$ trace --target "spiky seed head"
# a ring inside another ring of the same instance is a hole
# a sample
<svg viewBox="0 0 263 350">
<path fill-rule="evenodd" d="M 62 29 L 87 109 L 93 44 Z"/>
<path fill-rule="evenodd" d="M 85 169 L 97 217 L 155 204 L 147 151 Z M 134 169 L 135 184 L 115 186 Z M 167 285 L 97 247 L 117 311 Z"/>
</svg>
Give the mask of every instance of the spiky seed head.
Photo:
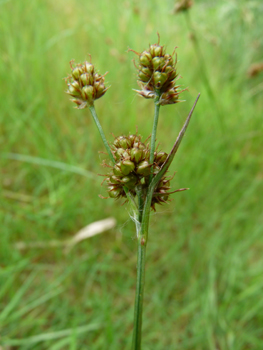
<svg viewBox="0 0 263 350">
<path fill-rule="evenodd" d="M 77 99 L 71 100 L 76 104 L 78 109 L 82 109 L 88 106 L 92 106 L 95 100 L 103 96 L 107 90 L 104 84 L 105 78 L 96 72 L 93 64 L 87 61 L 82 64 L 77 64 L 75 67 L 73 62 L 71 62 L 71 74 L 66 79 L 68 86 L 68 90 L 65 92 Z"/>
<path fill-rule="evenodd" d="M 180 92 L 175 84 L 175 81 L 178 76 L 176 68 L 177 58 L 173 59 L 172 55 L 166 53 L 165 47 L 160 45 L 158 40 L 158 43 L 149 46 L 148 50 L 144 50 L 141 54 L 134 51 L 139 57 L 138 74 L 138 84 L 141 90 L 134 90 L 142 97 L 149 99 L 149 98 L 153 99 L 157 96 L 163 95 L 159 102 L 161 105 L 172 104 L 179 102 L 177 97 Z"/>
<path fill-rule="evenodd" d="M 157 175 L 168 156 L 164 151 L 155 151 L 153 164 L 149 164 L 149 158 L 150 152 L 148 146 L 141 141 L 141 136 L 136 134 L 131 134 L 127 136 L 122 135 L 115 138 L 111 146 L 113 155 L 117 162 L 107 176 L 106 180 L 109 197 L 117 199 L 120 198 L 126 198 L 124 187 L 134 196 L 136 196 L 136 186 L 140 185 L 142 188 L 142 193 L 146 194 L 148 188 L 150 183 L 150 174 L 152 173 L 153 177 Z M 155 210 L 155 205 L 165 203 L 169 199 L 170 179 L 165 176 L 163 176 L 158 183 L 154 192 L 151 205 L 152 209 Z"/>
</svg>

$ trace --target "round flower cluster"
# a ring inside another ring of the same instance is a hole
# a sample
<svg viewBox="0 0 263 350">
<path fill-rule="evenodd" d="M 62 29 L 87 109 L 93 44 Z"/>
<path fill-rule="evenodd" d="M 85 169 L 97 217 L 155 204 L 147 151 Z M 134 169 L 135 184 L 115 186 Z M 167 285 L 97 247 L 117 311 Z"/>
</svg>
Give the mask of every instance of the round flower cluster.
<svg viewBox="0 0 263 350">
<path fill-rule="evenodd" d="M 98 74 L 95 70 L 94 65 L 86 61 L 82 64 L 78 64 L 75 66 L 73 66 L 73 60 L 71 63 L 71 68 L 72 70 L 71 75 L 66 78 L 68 89 L 66 93 L 73 97 L 72 101 L 77 104 L 77 109 L 82 109 L 88 106 L 92 106 L 95 100 L 103 96 L 107 90 L 104 84 L 106 74 L 102 76 Z"/>
<path fill-rule="evenodd" d="M 152 165 L 153 165 L 153 177 L 157 174 L 168 156 L 165 152 L 154 152 L 154 160 L 153 164 L 149 163 L 150 150 L 141 140 L 141 135 L 130 135 L 128 136 L 122 136 L 116 137 L 111 147 L 116 163 L 113 167 L 111 173 L 107 175 L 106 181 L 108 188 L 108 193 L 111 198 L 116 198 L 127 197 L 123 187 L 126 187 L 135 197 L 136 193 L 135 189 L 137 185 L 142 187 L 142 194 L 146 195 L 146 191 L 149 185 L 149 181 Z M 151 206 L 155 211 L 155 204 L 160 204 L 166 202 L 168 199 L 169 193 L 166 192 L 170 189 L 170 181 L 164 176 L 157 185 L 153 196 Z"/>
<path fill-rule="evenodd" d="M 154 98 L 158 95 L 160 96 L 159 103 L 161 105 L 173 104 L 179 102 L 179 92 L 178 90 L 179 86 L 175 85 L 175 81 L 178 76 L 176 69 L 177 58 L 174 60 L 170 54 L 166 54 L 164 46 L 160 46 L 158 41 L 158 44 L 150 45 L 148 50 L 146 50 L 141 53 L 134 52 L 139 56 L 138 79 L 138 84 L 142 90 L 136 90 L 140 95 L 146 98 Z"/>
</svg>

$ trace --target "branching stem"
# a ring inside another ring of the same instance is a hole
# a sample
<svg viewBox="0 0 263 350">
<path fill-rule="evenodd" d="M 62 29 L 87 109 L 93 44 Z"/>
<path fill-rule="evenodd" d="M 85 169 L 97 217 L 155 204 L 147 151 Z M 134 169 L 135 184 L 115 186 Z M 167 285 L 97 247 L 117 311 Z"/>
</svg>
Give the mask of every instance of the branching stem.
<svg viewBox="0 0 263 350">
<path fill-rule="evenodd" d="M 138 197 L 139 209 L 137 219 L 138 217 L 138 222 L 136 226 L 137 234 L 137 243 L 138 247 L 137 252 L 137 270 L 136 293 L 135 299 L 134 324 L 132 350 L 141 350 L 142 319 L 143 305 L 143 299 L 145 279 L 146 245 L 147 247 L 151 203 L 155 187 L 160 179 L 168 169 L 178 149 L 187 128 L 200 94 L 199 94 L 180 132 L 172 149 L 159 173 L 153 179 L 148 188 L 145 200 L 142 192 L 139 187 L 135 190 Z"/>
<path fill-rule="evenodd" d="M 143 301 L 145 278 L 146 247 L 147 243 L 150 210 L 151 206 L 151 202 L 153 191 L 151 193 L 147 192 L 146 199 L 146 203 L 143 199 L 143 195 L 139 188 L 136 192 L 138 199 L 139 208 L 138 213 L 138 218 L 139 224 L 135 227 L 137 227 L 137 270 L 136 293 L 135 298 L 134 321 L 133 337 L 132 350 L 141 350 L 142 319 L 143 309 Z M 160 96 L 160 92 L 157 92 L 157 95 L 154 101 L 155 105 L 154 120 L 151 138 L 150 160 L 150 164 L 152 164 L 154 159 L 155 142 L 158 122 L 160 105 L 158 104 Z M 152 179 L 152 173 L 150 177 L 150 183 Z M 153 166 L 152 169 L 153 172 Z"/>
</svg>

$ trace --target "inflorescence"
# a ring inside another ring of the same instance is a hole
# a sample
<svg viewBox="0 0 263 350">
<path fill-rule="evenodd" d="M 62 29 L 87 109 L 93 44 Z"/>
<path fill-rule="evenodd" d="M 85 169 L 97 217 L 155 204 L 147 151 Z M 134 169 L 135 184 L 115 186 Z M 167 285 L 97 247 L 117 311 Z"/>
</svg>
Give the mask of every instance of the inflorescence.
<svg viewBox="0 0 263 350">
<path fill-rule="evenodd" d="M 149 45 L 149 49 L 139 53 L 133 50 L 129 49 L 139 56 L 139 66 L 137 67 L 138 71 L 138 84 L 141 90 L 134 90 L 141 96 L 147 98 L 151 98 L 155 99 L 157 96 L 160 105 L 174 104 L 179 102 L 179 95 L 183 90 L 179 91 L 180 86 L 175 84 L 176 81 L 179 77 L 176 70 L 177 56 L 173 60 L 173 55 L 166 54 L 164 46 L 160 46 L 158 40 L 158 44 Z"/>
<path fill-rule="evenodd" d="M 127 192 L 136 197 L 138 189 L 145 201 L 150 182 L 157 175 L 168 156 L 167 153 L 155 150 L 153 161 L 150 163 L 150 147 L 141 141 L 141 135 L 132 135 L 116 137 L 111 147 L 111 152 L 114 158 L 115 162 L 114 166 L 103 164 L 111 169 L 110 173 L 106 175 L 106 180 L 108 193 L 111 198 L 127 198 Z M 139 56 L 138 77 L 138 84 L 142 90 L 136 90 L 142 97 L 155 99 L 155 104 L 162 105 L 174 104 L 179 102 L 179 95 L 183 90 L 179 90 L 180 86 L 175 83 L 179 76 L 176 69 L 177 55 L 166 54 L 165 47 L 159 45 L 160 38 L 158 34 L 159 39 L 157 44 L 150 45 L 148 49 L 140 53 L 130 50 L 134 52 Z M 90 62 L 85 61 L 83 64 L 75 64 L 71 60 L 71 74 L 65 79 L 68 87 L 66 93 L 73 97 L 72 101 L 76 104 L 78 109 L 82 109 L 88 107 L 92 107 L 95 100 L 103 96 L 107 90 L 104 84 L 106 74 L 102 75 L 95 71 L 94 65 Z M 167 202 L 170 194 L 184 189 L 169 192 L 171 177 L 166 177 L 164 174 L 155 187 L 152 199 L 151 206 L 155 211 L 155 204 L 161 204 Z M 108 151 L 110 154 L 110 147 Z"/>
<path fill-rule="evenodd" d="M 88 106 L 93 106 L 94 100 L 98 99 L 104 95 L 108 88 L 106 88 L 104 84 L 105 78 L 106 73 L 102 76 L 96 72 L 93 64 L 87 61 L 82 64 L 78 64 L 74 66 L 74 61 L 70 62 L 72 73 L 66 79 L 68 86 L 68 90 L 65 92 L 74 98 L 70 100 L 77 104 L 77 108 L 80 109 L 86 108 Z"/>
<path fill-rule="evenodd" d="M 111 198 L 126 198 L 124 187 L 126 187 L 134 197 L 136 194 L 136 188 L 141 190 L 142 194 L 145 195 L 149 184 L 151 171 L 153 171 L 153 177 L 157 174 L 167 158 L 167 153 L 155 150 L 153 164 L 149 163 L 150 152 L 148 143 L 146 146 L 141 140 L 141 135 L 132 135 L 116 137 L 111 147 L 116 163 L 113 167 L 106 165 L 107 167 L 111 168 L 111 172 L 106 175 L 106 180 L 108 193 Z M 169 197 L 170 183 L 171 177 L 163 176 L 157 185 L 155 189 L 151 204 L 151 208 L 155 210 L 155 204 L 161 204 L 167 202 Z"/>
</svg>

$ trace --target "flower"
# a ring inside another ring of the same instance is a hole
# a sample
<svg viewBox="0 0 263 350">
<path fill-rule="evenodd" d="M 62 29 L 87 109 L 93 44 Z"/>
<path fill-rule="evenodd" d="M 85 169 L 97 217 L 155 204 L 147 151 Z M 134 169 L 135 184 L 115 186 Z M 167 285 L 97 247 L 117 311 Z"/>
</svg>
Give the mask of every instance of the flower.
<svg viewBox="0 0 263 350">
<path fill-rule="evenodd" d="M 71 70 L 71 74 L 65 79 L 68 86 L 66 93 L 74 98 L 70 100 L 77 104 L 76 108 L 81 109 L 85 108 L 94 104 L 94 100 L 98 99 L 104 95 L 108 88 L 106 88 L 104 84 L 105 78 L 106 73 L 102 76 L 96 72 L 93 64 L 86 61 L 82 64 L 74 65 L 74 61 L 70 61 Z"/>
<path fill-rule="evenodd" d="M 136 188 L 140 187 L 144 200 L 149 186 L 150 177 L 152 165 L 153 165 L 153 177 L 157 175 L 168 156 L 167 153 L 155 150 L 154 155 L 154 160 L 153 164 L 150 164 L 149 159 L 150 156 L 149 145 L 145 145 L 141 140 L 141 136 L 132 134 L 127 136 L 122 135 L 118 137 L 116 137 L 111 146 L 112 152 L 116 161 L 115 166 L 104 165 L 111 169 L 111 170 L 106 176 L 107 189 L 109 197 L 117 199 L 122 198 L 126 198 L 124 187 L 126 187 L 133 196 L 136 196 Z M 163 176 L 157 184 L 153 194 L 151 205 L 152 209 L 155 210 L 155 204 L 162 204 L 167 202 L 171 193 L 170 191 L 170 183 L 171 177 Z"/>
<path fill-rule="evenodd" d="M 159 45 L 160 38 L 158 33 L 158 43 L 150 45 L 148 50 L 144 50 L 143 52 L 139 53 L 133 50 L 129 49 L 139 56 L 138 64 L 138 84 L 141 90 L 134 90 L 141 96 L 147 98 L 153 98 L 159 97 L 159 105 L 174 104 L 179 102 L 179 95 L 182 91 L 178 90 L 179 86 L 174 83 L 178 78 L 177 69 L 176 71 L 177 56 L 173 57 L 174 53 L 171 55 L 166 53 L 165 47 Z"/>
</svg>

